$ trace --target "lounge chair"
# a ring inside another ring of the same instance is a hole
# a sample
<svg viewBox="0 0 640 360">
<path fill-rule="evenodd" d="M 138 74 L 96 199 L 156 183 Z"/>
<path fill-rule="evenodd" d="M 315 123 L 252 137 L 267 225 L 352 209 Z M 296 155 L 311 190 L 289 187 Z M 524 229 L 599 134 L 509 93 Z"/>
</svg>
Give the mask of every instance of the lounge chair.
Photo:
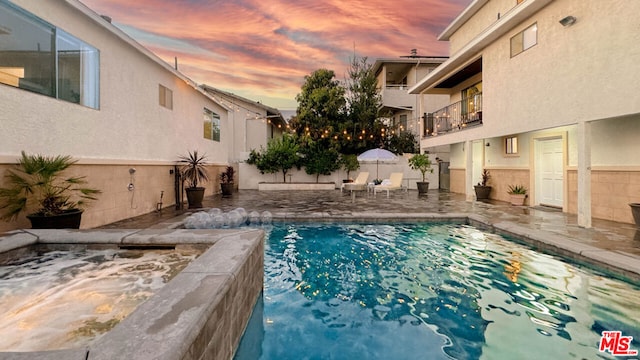
<svg viewBox="0 0 640 360">
<path fill-rule="evenodd" d="M 369 172 L 360 172 L 354 181 L 355 182 L 349 183 L 343 183 L 341 187 L 341 192 L 344 190 L 345 184 L 352 184 L 363 185 L 367 185 L 367 181 L 369 176 Z"/>
<path fill-rule="evenodd" d="M 375 185 L 373 189 L 374 191 L 374 197 L 377 192 L 386 191 L 387 193 L 387 197 L 389 197 L 389 192 L 392 190 L 398 190 L 402 189 L 403 173 L 391 173 L 389 179 L 385 179 L 380 185 Z"/>
</svg>

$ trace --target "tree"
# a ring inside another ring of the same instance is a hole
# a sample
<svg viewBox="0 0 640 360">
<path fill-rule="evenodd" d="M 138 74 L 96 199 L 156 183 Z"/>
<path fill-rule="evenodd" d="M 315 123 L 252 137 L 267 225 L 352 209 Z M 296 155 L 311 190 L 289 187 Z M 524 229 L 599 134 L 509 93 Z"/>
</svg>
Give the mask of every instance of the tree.
<svg viewBox="0 0 640 360">
<path fill-rule="evenodd" d="M 318 69 L 310 75 L 305 77 L 305 83 L 302 87 L 301 92 L 296 97 L 298 104 L 296 118 L 291 122 L 298 135 L 310 138 L 314 140 L 328 137 L 336 129 L 336 125 L 342 121 L 345 107 L 344 89 L 335 78 L 335 74 L 332 70 L 322 69 Z"/>
<path fill-rule="evenodd" d="M 360 168 L 360 164 L 357 159 L 357 156 L 354 154 L 343 154 L 340 158 L 340 164 L 342 167 L 347 173 L 347 179 L 351 178 L 350 177 L 350 172 L 353 171 L 357 170 Z"/>
<path fill-rule="evenodd" d="M 282 138 L 271 139 L 267 145 L 267 149 L 261 148 L 260 152 L 252 149 L 247 163 L 255 165 L 262 174 L 267 173 L 274 173 L 282 171 L 283 177 L 283 182 L 286 182 L 286 175 L 288 171 L 294 167 L 300 168 L 301 160 L 299 153 L 300 148 L 295 137 L 286 133 Z"/>
<path fill-rule="evenodd" d="M 419 153 L 419 145 L 415 135 L 411 132 L 407 131 L 404 131 L 399 133 L 389 135 L 384 141 L 386 148 L 396 154 L 413 153 Z"/>
<path fill-rule="evenodd" d="M 348 121 L 347 125 L 353 129 L 352 141 L 343 144 L 343 153 L 359 153 L 365 150 L 381 146 L 385 134 L 389 131 L 379 118 L 381 107 L 382 109 L 382 100 L 379 90 L 376 75 L 373 70 L 373 64 L 369 63 L 366 57 L 358 58 L 354 56 L 348 70 L 348 78 L 346 81 L 346 92 L 348 115 Z"/>
<path fill-rule="evenodd" d="M 339 159 L 340 153 L 328 144 L 330 140 L 326 139 L 317 140 L 317 141 L 309 140 L 305 147 L 302 148 L 303 162 L 305 168 L 305 172 L 310 175 L 316 175 L 316 183 L 319 182 L 319 175 L 329 175 L 340 167 Z"/>
</svg>

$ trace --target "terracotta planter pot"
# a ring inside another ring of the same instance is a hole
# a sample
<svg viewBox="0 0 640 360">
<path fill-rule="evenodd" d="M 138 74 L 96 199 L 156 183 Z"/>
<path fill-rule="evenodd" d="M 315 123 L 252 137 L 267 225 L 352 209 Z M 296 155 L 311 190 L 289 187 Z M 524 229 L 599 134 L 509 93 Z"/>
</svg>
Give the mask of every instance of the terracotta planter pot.
<svg viewBox="0 0 640 360">
<path fill-rule="evenodd" d="M 524 205 L 524 202 L 526 198 L 526 195 L 522 194 L 510 194 L 510 201 L 512 205 L 520 206 Z"/>
<path fill-rule="evenodd" d="M 629 205 L 631 208 L 632 213 L 636 226 L 640 228 L 640 203 L 630 203 Z"/>
<path fill-rule="evenodd" d="M 205 188 L 203 187 L 196 187 L 194 188 L 187 188 L 185 189 L 187 196 L 188 203 L 188 207 L 189 209 L 198 208 L 202 208 L 202 203 L 204 196 Z"/>
<path fill-rule="evenodd" d="M 476 199 L 479 200 L 488 199 L 492 188 L 491 186 L 484 186 L 476 185 L 474 187 L 476 195 Z"/>
<path fill-rule="evenodd" d="M 32 229 L 79 229 L 83 210 L 76 209 L 74 210 L 69 210 L 62 214 L 52 216 L 28 215 L 26 216 L 31 221 Z"/>
<path fill-rule="evenodd" d="M 429 182 L 416 182 L 419 196 L 420 195 L 427 194 L 429 186 Z"/>
</svg>

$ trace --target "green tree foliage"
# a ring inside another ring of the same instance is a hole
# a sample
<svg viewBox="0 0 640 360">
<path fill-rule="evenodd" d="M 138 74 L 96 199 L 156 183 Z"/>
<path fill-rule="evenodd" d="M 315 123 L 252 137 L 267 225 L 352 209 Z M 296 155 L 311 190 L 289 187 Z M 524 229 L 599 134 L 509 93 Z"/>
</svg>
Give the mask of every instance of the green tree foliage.
<svg viewBox="0 0 640 360">
<path fill-rule="evenodd" d="M 261 173 L 275 173 L 281 171 L 283 175 L 283 182 L 285 182 L 287 172 L 294 167 L 300 168 L 301 164 L 301 158 L 299 154 L 300 147 L 295 136 L 286 134 L 281 138 L 276 138 L 269 141 L 266 150 L 262 147 L 260 152 L 252 149 L 247 163 L 255 165 Z"/>
<path fill-rule="evenodd" d="M 314 141 L 309 139 L 306 144 L 302 149 L 302 152 L 304 159 L 303 161 L 306 173 L 310 175 L 316 175 L 316 183 L 319 182 L 319 175 L 331 175 L 332 172 L 340 168 L 339 156 L 340 155 L 337 150 L 330 146 L 330 139 L 322 139 Z"/>
<path fill-rule="evenodd" d="M 385 148 L 394 153 L 400 155 L 406 153 L 419 153 L 419 145 L 418 141 L 413 133 L 408 131 L 402 131 L 404 132 L 396 133 L 392 134 L 384 140 Z"/>
<path fill-rule="evenodd" d="M 335 74 L 332 70 L 320 69 L 314 72 L 310 75 L 305 77 L 305 82 L 300 92 L 296 97 L 298 103 L 297 114 L 292 124 L 298 135 L 310 138 L 315 140 L 327 137 L 328 132 L 333 132 L 336 127 L 343 119 L 345 106 L 345 90 L 335 78 Z"/>
<path fill-rule="evenodd" d="M 347 173 L 347 178 L 350 178 L 350 172 L 358 170 L 360 168 L 360 164 L 357 159 L 357 156 L 354 154 L 343 154 L 340 158 L 340 164 L 342 167 Z"/>
<path fill-rule="evenodd" d="M 348 70 L 348 77 L 346 81 L 347 119 L 344 126 L 352 130 L 352 137 L 347 141 L 343 141 L 342 148 L 342 153 L 351 154 L 360 153 L 368 149 L 374 148 L 383 145 L 383 139 L 388 130 L 384 124 L 380 120 L 380 110 L 382 107 L 382 100 L 378 87 L 376 75 L 373 70 L 373 64 L 369 63 L 366 57 L 358 58 L 354 56 L 351 60 L 350 68 Z"/>
</svg>

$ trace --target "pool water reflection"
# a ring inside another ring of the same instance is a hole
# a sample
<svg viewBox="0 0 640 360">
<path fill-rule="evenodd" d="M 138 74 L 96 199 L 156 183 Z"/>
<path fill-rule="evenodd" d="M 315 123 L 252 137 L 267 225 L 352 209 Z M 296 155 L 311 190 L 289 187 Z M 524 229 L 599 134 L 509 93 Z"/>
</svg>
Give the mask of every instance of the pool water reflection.
<svg viewBox="0 0 640 360">
<path fill-rule="evenodd" d="M 538 253 L 495 234 L 487 233 L 466 225 L 446 224 L 301 224 L 276 224 L 268 235 L 265 258 L 265 279 L 263 303 L 255 315 L 262 317 L 247 329 L 236 356 L 237 359 L 391 359 L 477 359 L 606 358 L 611 355 L 598 352 L 601 331 L 622 331 L 623 335 L 633 336 L 632 349 L 640 349 L 640 287 L 611 278 L 606 275 L 563 262 L 554 257 Z"/>
</svg>

